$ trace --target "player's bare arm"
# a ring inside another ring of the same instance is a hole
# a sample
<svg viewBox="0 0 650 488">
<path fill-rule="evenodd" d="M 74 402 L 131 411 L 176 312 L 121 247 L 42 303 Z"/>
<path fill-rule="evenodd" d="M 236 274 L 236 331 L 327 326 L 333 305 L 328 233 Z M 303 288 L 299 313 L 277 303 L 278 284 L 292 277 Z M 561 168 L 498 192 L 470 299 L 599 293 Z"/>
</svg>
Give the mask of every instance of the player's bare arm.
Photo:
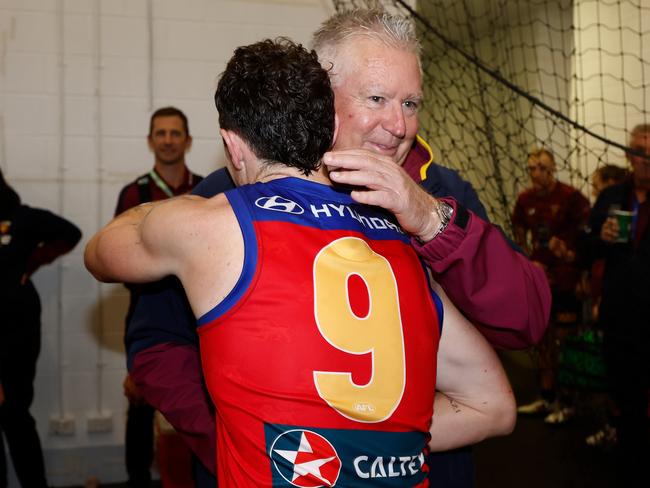
<svg viewBox="0 0 650 488">
<path fill-rule="evenodd" d="M 202 200 L 198 197 L 184 196 L 164 201 L 147 203 L 133 208 L 117 216 L 94 236 L 87 244 L 84 257 L 87 268 L 98 280 L 107 281 L 137 283 L 153 281 L 174 273 L 172 261 L 173 249 L 172 236 L 184 232 L 188 219 L 183 218 L 191 206 Z M 166 226 L 169 232 L 163 232 Z"/>
<path fill-rule="evenodd" d="M 193 309 L 198 314 L 213 307 L 228 290 L 220 289 L 229 286 L 228 278 L 217 283 L 217 272 L 222 268 L 237 269 L 238 257 L 233 255 L 232 241 L 242 237 L 236 232 L 227 232 L 237 225 L 225 197 L 219 196 L 208 200 L 195 196 L 186 195 L 163 201 L 140 205 L 118 216 L 102 229 L 88 242 L 84 257 L 87 268 L 99 281 L 140 283 L 158 280 L 172 274 L 178 276 L 185 287 Z"/>
<path fill-rule="evenodd" d="M 432 451 L 443 451 L 478 442 L 486 438 L 510 433 L 514 427 L 516 418 L 516 406 L 511 387 L 497 355 L 480 333 L 464 318 L 438 285 L 436 291 L 444 302 L 444 320 L 437 361 L 437 391 L 434 406 L 434 413 L 430 431 L 432 437 L 429 445 Z"/>
</svg>

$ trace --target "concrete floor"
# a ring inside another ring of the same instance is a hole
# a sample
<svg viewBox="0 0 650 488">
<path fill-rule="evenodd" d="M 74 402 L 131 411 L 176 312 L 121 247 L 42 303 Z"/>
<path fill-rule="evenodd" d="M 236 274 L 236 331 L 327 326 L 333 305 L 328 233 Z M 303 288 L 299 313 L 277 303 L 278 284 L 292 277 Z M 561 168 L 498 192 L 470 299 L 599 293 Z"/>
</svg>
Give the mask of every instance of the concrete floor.
<svg viewBox="0 0 650 488">
<path fill-rule="evenodd" d="M 613 454 L 609 451 L 586 446 L 584 438 L 595 431 L 599 426 L 601 412 L 592 395 L 580 395 L 579 400 L 579 416 L 560 426 L 549 426 L 543 422 L 543 417 L 519 417 L 515 430 L 510 436 L 487 440 L 473 447 L 476 472 L 476 488 L 604 488 L 617 487 L 614 471 Z M 501 355 L 519 403 L 526 403 L 534 399 L 537 393 L 537 375 L 533 356 L 526 352 L 510 352 Z M 107 484 L 101 488 L 127 488 L 125 484 Z M 161 487 L 158 481 L 153 488 Z"/>
<path fill-rule="evenodd" d="M 579 415 L 562 425 L 548 425 L 543 422 L 543 416 L 519 416 L 515 431 L 508 437 L 487 440 L 474 447 L 474 454 L 476 470 L 476 488 L 605 488 L 620 486 L 615 478 L 613 452 L 588 446 L 584 443 L 585 437 L 598 429 L 602 419 L 601 396 L 583 393 L 578 395 L 577 403 Z M 524 352 L 501 354 L 501 356 L 520 405 L 535 399 L 537 393 L 537 375 L 532 355 Z"/>
</svg>

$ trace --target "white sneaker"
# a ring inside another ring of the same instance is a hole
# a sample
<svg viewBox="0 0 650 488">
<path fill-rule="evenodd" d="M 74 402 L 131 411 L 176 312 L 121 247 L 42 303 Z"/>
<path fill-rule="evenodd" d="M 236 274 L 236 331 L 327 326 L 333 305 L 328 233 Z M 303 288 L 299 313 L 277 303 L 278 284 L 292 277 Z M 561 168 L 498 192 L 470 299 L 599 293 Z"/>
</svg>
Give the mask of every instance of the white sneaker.
<svg viewBox="0 0 650 488">
<path fill-rule="evenodd" d="M 560 406 L 544 418 L 544 422 L 548 424 L 562 424 L 568 421 L 574 416 L 575 412 L 574 408 L 570 407 L 562 407 Z"/>
<path fill-rule="evenodd" d="M 529 415 L 545 413 L 551 410 L 551 405 L 546 401 L 542 399 L 538 399 L 528 404 L 517 407 L 517 412 L 521 414 Z"/>
</svg>

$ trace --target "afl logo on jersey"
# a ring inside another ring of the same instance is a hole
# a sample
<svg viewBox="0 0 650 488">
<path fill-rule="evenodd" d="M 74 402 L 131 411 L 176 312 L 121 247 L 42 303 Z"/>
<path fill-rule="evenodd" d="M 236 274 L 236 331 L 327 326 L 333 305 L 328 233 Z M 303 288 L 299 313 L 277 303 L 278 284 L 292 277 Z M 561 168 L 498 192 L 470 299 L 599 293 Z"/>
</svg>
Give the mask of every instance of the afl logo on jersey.
<svg viewBox="0 0 650 488">
<path fill-rule="evenodd" d="M 274 196 L 270 197 L 263 197 L 259 198 L 255 201 L 255 205 L 262 209 L 283 212 L 299 215 L 304 213 L 304 209 L 295 202 L 279 196 Z"/>
<path fill-rule="evenodd" d="M 330 442 L 320 434 L 308 430 L 294 429 L 285 432 L 276 437 L 271 446 L 269 453 L 274 467 L 284 480 L 294 486 L 301 487 L 334 487 L 341 471 L 341 461 L 336 451 Z"/>
</svg>

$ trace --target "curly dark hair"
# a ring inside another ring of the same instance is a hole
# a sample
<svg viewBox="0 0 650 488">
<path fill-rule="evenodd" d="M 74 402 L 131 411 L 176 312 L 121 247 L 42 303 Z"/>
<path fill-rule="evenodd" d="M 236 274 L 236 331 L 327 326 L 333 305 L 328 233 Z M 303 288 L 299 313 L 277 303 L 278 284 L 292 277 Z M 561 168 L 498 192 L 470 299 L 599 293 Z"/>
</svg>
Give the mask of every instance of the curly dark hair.
<svg viewBox="0 0 650 488">
<path fill-rule="evenodd" d="M 288 39 L 282 37 L 274 40 L 269 39 L 236 49 L 220 78 L 215 95 L 215 101 L 219 116 L 220 128 L 234 131 L 247 142 L 257 157 L 268 163 L 276 163 L 298 168 L 306 176 L 319 168 L 322 155 L 331 147 L 335 126 L 334 97 L 327 72 L 322 68 L 314 51 L 310 51 Z"/>
</svg>

